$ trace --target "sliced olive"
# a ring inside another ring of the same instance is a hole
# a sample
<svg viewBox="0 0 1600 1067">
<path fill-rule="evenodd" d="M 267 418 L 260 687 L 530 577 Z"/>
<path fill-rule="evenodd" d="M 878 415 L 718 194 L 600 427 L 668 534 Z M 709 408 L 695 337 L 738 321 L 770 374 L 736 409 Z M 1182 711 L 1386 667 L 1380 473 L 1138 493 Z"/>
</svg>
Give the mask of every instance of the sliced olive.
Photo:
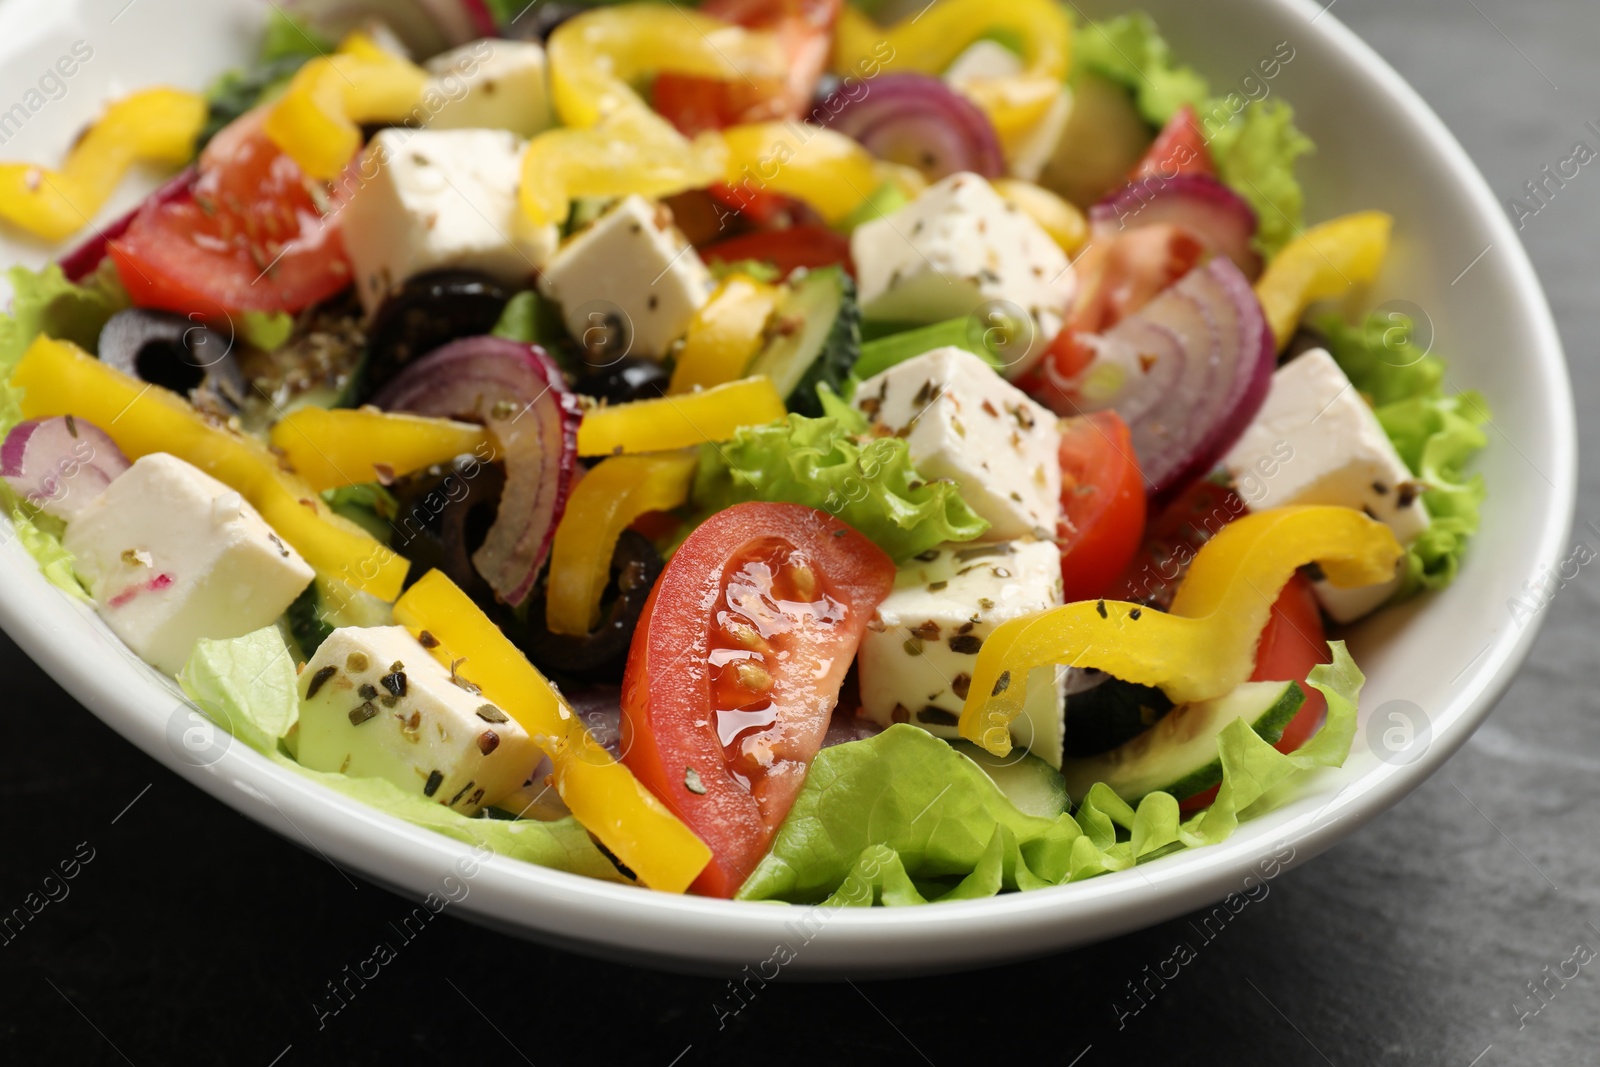
<svg viewBox="0 0 1600 1067">
<path fill-rule="evenodd" d="M 430 569 L 439 569 L 479 603 L 493 604 L 493 592 L 472 563 L 472 555 L 481 546 L 497 514 L 504 483 L 503 474 L 498 464 L 484 464 L 469 454 L 446 465 L 437 465 L 395 482 L 390 488 L 398 505 L 390 547 L 414 563 L 411 574 L 418 577 Z"/>
<path fill-rule="evenodd" d="M 546 603 L 542 584 L 530 600 L 525 620 L 519 623 L 510 619 L 501 621 L 507 633 L 536 666 L 554 675 L 586 680 L 620 682 L 637 623 L 664 563 L 650 540 L 633 531 L 624 531 L 618 540 L 611 563 L 610 581 L 602 598 L 602 622 L 597 629 L 584 637 L 550 633 L 545 624 Z"/>
<path fill-rule="evenodd" d="M 670 376 L 660 363 L 640 357 L 626 356 L 603 367 L 582 366 L 575 387 L 580 393 L 613 403 L 624 403 L 637 400 L 656 398 L 665 395 Z"/>
<path fill-rule="evenodd" d="M 175 313 L 138 308 L 118 312 L 106 321 L 97 345 L 101 361 L 129 375 L 200 401 L 209 400 L 229 410 L 238 410 L 248 395 L 248 385 L 234 356 L 232 339 L 198 322 Z"/>
<path fill-rule="evenodd" d="M 368 391 L 376 391 L 408 363 L 455 339 L 486 334 L 494 327 L 512 294 L 489 276 L 474 271 L 450 269 L 431 272 L 410 278 L 378 307 L 368 331 L 368 360 L 364 384 Z"/>
</svg>

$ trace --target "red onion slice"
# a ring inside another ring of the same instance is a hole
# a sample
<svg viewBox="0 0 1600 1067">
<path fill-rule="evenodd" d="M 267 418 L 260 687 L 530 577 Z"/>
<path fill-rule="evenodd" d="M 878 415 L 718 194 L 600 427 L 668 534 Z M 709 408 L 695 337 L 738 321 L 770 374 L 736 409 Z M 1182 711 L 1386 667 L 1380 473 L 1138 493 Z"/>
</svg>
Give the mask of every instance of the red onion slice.
<svg viewBox="0 0 1600 1067">
<path fill-rule="evenodd" d="M 165 204 L 181 198 L 189 193 L 198 177 L 198 170 L 191 165 L 155 190 L 133 209 L 97 231 L 93 236 L 61 257 L 58 262 L 68 280 L 76 282 L 93 272 L 107 255 L 109 243 L 123 235 L 139 212 L 148 204 Z"/>
<path fill-rule="evenodd" d="M 47 514 L 71 522 L 88 503 L 100 495 L 113 479 L 129 468 L 130 462 L 108 435 L 84 420 L 66 416 L 20 422 L 8 433 L 0 447 L 0 475 L 18 495 Z"/>
<path fill-rule="evenodd" d="M 1085 373 L 1077 404 L 1082 412 L 1112 408 L 1128 422 L 1141 467 L 1158 501 L 1210 470 L 1243 431 L 1263 403 L 1276 361 L 1273 338 L 1249 283 L 1229 258 L 1218 256 L 1192 271 L 1140 311 L 1098 338 L 1088 339 L 1098 354 Z"/>
<path fill-rule="evenodd" d="M 406 366 L 373 400 L 383 409 L 480 422 L 490 428 L 507 476 L 497 515 L 482 546 L 473 554 L 473 563 L 499 598 L 515 606 L 526 600 L 548 555 L 556 526 L 564 511 L 577 468 L 577 431 L 582 415 L 577 399 L 567 388 L 558 367 L 541 348 L 487 335 L 455 341 Z"/>
<path fill-rule="evenodd" d="M 916 73 L 880 74 L 869 81 L 837 89 L 812 111 L 810 118 L 855 139 L 877 157 L 916 168 L 933 181 L 953 173 L 970 171 L 990 179 L 1004 174 L 1004 160 L 999 140 L 986 115 L 972 102 L 938 78 Z"/>
<path fill-rule="evenodd" d="M 1262 260 L 1252 243 L 1259 224 L 1255 212 L 1244 199 L 1217 179 L 1201 174 L 1182 174 L 1171 177 L 1154 176 L 1133 180 L 1092 207 L 1089 216 L 1093 237 L 1109 237 L 1129 228 L 1175 223 L 1200 237 L 1209 247 L 1231 258 L 1248 279 L 1256 279 L 1262 268 Z"/>
</svg>

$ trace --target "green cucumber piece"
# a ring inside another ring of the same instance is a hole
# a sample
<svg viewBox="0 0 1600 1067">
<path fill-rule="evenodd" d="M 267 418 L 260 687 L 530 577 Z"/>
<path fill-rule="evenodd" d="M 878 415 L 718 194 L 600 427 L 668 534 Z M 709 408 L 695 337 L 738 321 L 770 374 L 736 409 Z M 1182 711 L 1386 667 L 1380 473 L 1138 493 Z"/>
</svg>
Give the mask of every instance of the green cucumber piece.
<svg viewBox="0 0 1600 1067">
<path fill-rule="evenodd" d="M 318 574 L 307 588 L 287 609 L 285 617 L 290 634 L 299 646 L 303 660 L 309 660 L 321 644 L 334 630 L 348 626 L 369 627 L 393 625 L 392 605 L 345 583 L 339 579 Z"/>
<path fill-rule="evenodd" d="M 1070 810 L 1069 792 L 1062 775 L 1042 759 L 1031 754 L 1015 752 L 1005 757 L 996 756 L 969 741 L 957 740 L 951 743 L 954 748 L 977 764 L 1011 802 L 1025 814 L 1053 819 Z"/>
<path fill-rule="evenodd" d="M 843 395 L 847 378 L 860 355 L 860 318 L 853 281 L 839 266 L 811 270 L 796 280 L 775 314 L 775 321 L 783 325 L 749 363 L 746 376 L 764 375 L 769 377 L 791 411 L 816 418 L 824 414 L 815 387 L 824 382 Z"/>
<path fill-rule="evenodd" d="M 1153 726 L 1173 708 L 1172 703 L 1159 688 L 1135 684 L 1113 677 L 1108 677 L 1095 687 L 1067 696 L 1065 705 L 1066 731 L 1064 750 L 1068 758 L 1098 755 L 1129 741 Z"/>
<path fill-rule="evenodd" d="M 974 330 L 972 317 L 968 316 L 904 330 L 867 340 L 863 343 L 853 371 L 857 378 L 864 380 L 907 360 L 941 347 L 954 346 L 970 351 L 984 359 L 998 370 L 1001 364 L 997 356 L 981 343 L 981 331 Z"/>
<path fill-rule="evenodd" d="M 1218 746 L 1219 733 L 1236 719 L 1242 719 L 1264 740 L 1275 743 L 1304 701 L 1304 692 L 1296 682 L 1265 681 L 1244 683 L 1223 697 L 1177 706 L 1151 728 L 1126 743 L 1096 756 L 1067 760 L 1061 770 L 1070 794 L 1081 799 L 1095 782 L 1103 782 L 1131 805 L 1153 792 L 1165 792 L 1180 800 L 1201 793 L 1221 782 L 1222 772 Z"/>
</svg>

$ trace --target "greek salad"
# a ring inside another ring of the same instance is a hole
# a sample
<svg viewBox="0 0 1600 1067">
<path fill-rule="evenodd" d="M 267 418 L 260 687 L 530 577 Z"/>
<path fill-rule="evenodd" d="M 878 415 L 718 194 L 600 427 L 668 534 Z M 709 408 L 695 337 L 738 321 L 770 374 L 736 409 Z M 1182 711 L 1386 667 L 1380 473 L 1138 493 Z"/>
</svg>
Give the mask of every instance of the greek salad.
<svg viewBox="0 0 1600 1067">
<path fill-rule="evenodd" d="M 50 582 L 95 610 L 130 653 L 177 680 L 199 714 L 272 761 L 398 817 L 532 863 L 666 892 L 801 903 L 910 904 L 1059 885 L 1222 840 L 1267 792 L 1349 754 L 1361 681 L 1337 628 L 1455 578 L 1485 492 L 1466 466 L 1485 441 L 1483 398 L 1447 389 L 1444 364 L 1391 309 L 1359 314 L 1396 222 L 1379 210 L 1308 221 L 1295 169 L 1313 145 L 1293 124 L 1293 44 L 1268 42 L 1243 80 L 1215 91 L 1137 11 L 1094 23 L 1056 0 L 943 0 L 908 6 L 793 0 L 527 5 L 481 0 L 387 5 L 383 24 L 309 0 L 272 13 L 257 60 L 204 89 L 152 86 L 111 101 L 61 159 L 0 163 L 0 223 L 9 237 L 81 243 L 44 270 L 11 269 L 12 309 L 0 322 L 0 493 L 13 530 Z M 172 176 L 125 218 L 87 225 L 133 168 L 156 166 Z"/>
</svg>

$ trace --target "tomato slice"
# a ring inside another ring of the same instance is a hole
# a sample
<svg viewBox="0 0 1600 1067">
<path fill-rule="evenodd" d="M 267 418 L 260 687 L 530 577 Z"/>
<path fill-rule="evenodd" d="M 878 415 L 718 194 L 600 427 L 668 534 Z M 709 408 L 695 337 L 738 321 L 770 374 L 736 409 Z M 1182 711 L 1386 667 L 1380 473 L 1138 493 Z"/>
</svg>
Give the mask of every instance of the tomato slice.
<svg viewBox="0 0 1600 1067">
<path fill-rule="evenodd" d="M 263 113 L 258 110 L 241 117 L 215 137 L 201 156 L 199 176 L 189 194 L 164 202 L 148 201 L 108 250 L 134 304 L 220 320 L 237 311 L 295 311 L 334 295 L 350 284 L 351 274 L 333 208 L 338 204 L 334 188 L 314 183 L 262 132 Z"/>
<path fill-rule="evenodd" d="M 1272 680 L 1301 682 L 1306 700 L 1287 726 L 1275 747 L 1281 752 L 1292 752 L 1306 742 L 1320 727 L 1326 716 L 1326 700 L 1321 692 L 1304 683 L 1312 668 L 1331 661 L 1320 607 L 1312 584 L 1305 576 L 1297 574 L 1283 590 L 1274 605 L 1270 619 L 1260 638 L 1252 681 Z"/>
<path fill-rule="evenodd" d="M 647 601 L 634 636 L 623 682 L 622 760 L 708 844 L 714 857 L 691 889 L 706 895 L 731 898 L 761 859 L 790 808 L 823 741 L 834 705 L 867 623 L 893 586 L 895 568 L 889 557 L 862 535 L 824 512 L 790 504 L 746 503 L 719 512 L 693 532 L 672 557 Z"/>
<path fill-rule="evenodd" d="M 788 55 L 788 78 L 773 83 L 740 78 L 728 81 L 664 73 L 656 78 L 652 93 L 652 107 L 688 136 L 737 124 L 798 119 L 809 109 L 831 50 L 833 28 L 843 0 L 709 0 L 699 6 L 702 12 L 743 27 L 776 32 Z"/>
<path fill-rule="evenodd" d="M 771 263 L 784 277 L 800 268 L 814 269 L 841 263 L 853 276 L 854 265 L 851 259 L 849 239 L 821 225 L 802 225 L 782 229 L 753 232 L 721 241 L 699 250 L 705 262 L 737 262 L 745 260 L 755 260 Z"/>
<path fill-rule="evenodd" d="M 1058 524 L 1065 601 L 1069 602 L 1103 598 L 1111 591 L 1139 546 L 1146 518 L 1146 493 L 1127 426 L 1115 412 L 1104 411 L 1063 421 L 1059 457 L 1062 474 L 1062 517 Z"/>
<path fill-rule="evenodd" d="M 1206 139 L 1202 132 L 1195 112 L 1191 105 L 1184 105 L 1170 119 L 1130 175 L 1131 180 L 1137 181 L 1148 178 L 1171 178 L 1181 174 L 1198 174 L 1215 177 L 1216 169 Z"/>
</svg>

